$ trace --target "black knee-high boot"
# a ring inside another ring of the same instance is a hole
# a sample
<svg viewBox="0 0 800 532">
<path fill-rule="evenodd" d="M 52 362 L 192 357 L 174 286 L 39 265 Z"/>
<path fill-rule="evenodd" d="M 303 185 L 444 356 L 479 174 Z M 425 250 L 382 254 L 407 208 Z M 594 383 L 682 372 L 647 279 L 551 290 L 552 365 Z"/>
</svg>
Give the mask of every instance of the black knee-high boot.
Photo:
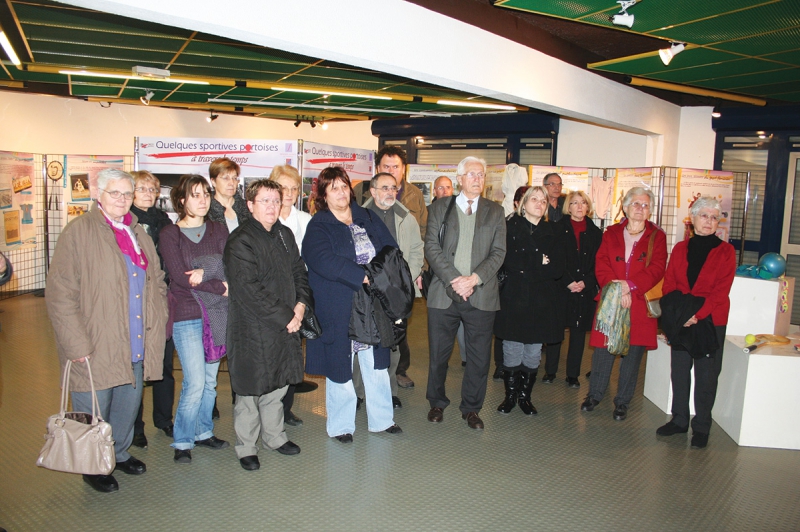
<svg viewBox="0 0 800 532">
<path fill-rule="evenodd" d="M 539 413 L 531 401 L 531 395 L 533 386 L 536 380 L 538 369 L 530 370 L 529 368 L 525 368 L 521 373 L 518 388 L 518 400 L 520 408 L 525 415 L 535 415 Z"/>
<path fill-rule="evenodd" d="M 518 371 L 503 370 L 503 378 L 505 386 L 505 399 L 497 409 L 500 413 L 507 414 L 515 407 L 517 400 L 518 385 L 521 373 Z"/>
</svg>

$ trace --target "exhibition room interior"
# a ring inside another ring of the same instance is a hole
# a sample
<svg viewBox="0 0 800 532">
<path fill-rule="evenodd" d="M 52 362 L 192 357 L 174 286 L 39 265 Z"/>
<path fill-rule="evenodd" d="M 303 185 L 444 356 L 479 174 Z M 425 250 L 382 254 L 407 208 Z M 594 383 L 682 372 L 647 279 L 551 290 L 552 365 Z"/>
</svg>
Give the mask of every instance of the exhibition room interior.
<svg viewBox="0 0 800 532">
<path fill-rule="evenodd" d="M 589 379 L 576 392 L 561 381 L 533 388 L 538 417 L 502 416 L 494 410 L 503 398 L 503 383 L 489 380 L 482 435 L 469 430 L 450 407 L 440 427 L 426 422 L 427 318 L 423 299 L 416 302 L 410 328 L 412 389 L 399 391 L 404 406 L 394 416 L 405 432 L 399 439 L 367 433 L 364 412 L 359 412 L 354 446 L 345 448 L 325 435 L 325 378 L 307 374 L 320 388 L 297 396 L 295 411 L 306 423 L 287 432 L 304 451 L 296 458 L 263 451 L 260 472 L 243 472 L 233 452 L 201 453 L 188 470 L 173 465 L 169 439 L 150 424 L 151 394 L 144 388 L 147 449 L 130 451 L 149 466 L 145 476 L 121 478 L 119 493 L 97 494 L 75 476 L 35 467 L 47 418 L 58 409 L 60 376 L 53 335 L 42 295 L 49 260 L 67 215 L 50 202 L 45 163 L 66 156 L 119 156 L 127 170 L 136 169 L 136 138 L 291 139 L 372 151 L 389 144 L 405 148 L 410 164 L 453 165 L 467 155 L 479 155 L 489 163 L 584 168 L 595 177 L 614 178 L 618 169 L 651 169 L 662 224 L 675 228 L 676 179 L 681 169 L 733 172 L 730 237 L 740 263 L 753 265 L 769 251 L 786 256 L 788 277 L 800 274 L 799 206 L 793 201 L 800 161 L 800 4 L 791 0 L 628 1 L 484 0 L 309 0 L 288 2 L 151 0 L 6 0 L 0 4 L 0 153 L 33 154 L 36 245 L 6 251 L 16 275 L 0 291 L 0 527 L 7 530 L 116 529 L 138 525 L 171 529 L 488 530 L 513 524 L 535 530 L 799 530 L 798 446 L 750 445 L 715 423 L 708 448 L 690 451 L 688 440 L 657 440 L 654 430 L 670 418 L 643 388 L 650 365 L 643 363 L 630 417 L 615 423 L 608 404 L 587 415 L 579 410 Z M 234 438 L 229 379 L 221 372 L 218 388 L 221 416 L 216 430 L 225 440 Z M 788 336 L 800 336 L 800 294 L 797 287 L 789 299 Z M 457 353 L 451 358 L 448 395 L 458 397 L 462 370 Z M 788 411 L 800 398 L 795 391 L 774 391 Z M 590 370 L 592 349 L 587 346 L 581 376 Z M 769 419 L 772 412 L 755 409 L 752 415 Z"/>
</svg>

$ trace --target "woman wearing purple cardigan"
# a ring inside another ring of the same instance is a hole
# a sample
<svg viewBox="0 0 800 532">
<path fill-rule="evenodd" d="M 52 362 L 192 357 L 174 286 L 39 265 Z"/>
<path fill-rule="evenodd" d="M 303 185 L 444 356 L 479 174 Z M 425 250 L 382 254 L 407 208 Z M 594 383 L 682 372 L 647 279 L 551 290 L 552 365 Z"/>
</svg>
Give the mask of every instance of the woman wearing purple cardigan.
<svg viewBox="0 0 800 532">
<path fill-rule="evenodd" d="M 183 383 L 174 425 L 174 462 L 182 464 L 192 463 L 191 449 L 196 445 L 217 449 L 228 448 L 229 443 L 214 437 L 213 430 L 212 411 L 215 401 L 219 360 L 210 363 L 206 362 L 203 334 L 203 310 L 199 302 L 227 296 L 227 283 L 215 275 L 211 275 L 211 270 L 222 271 L 222 254 L 229 234 L 225 224 L 206 220 L 211 200 L 211 189 L 204 177 L 197 175 L 184 175 L 171 193 L 171 201 L 180 218 L 177 224 L 165 227 L 160 234 L 160 248 L 171 281 L 169 289 L 170 321 L 173 325 L 173 336 L 183 372 Z M 211 330 L 216 332 L 217 312 L 210 320 Z M 214 344 L 219 346 L 218 335 L 214 333 Z M 203 263 L 204 269 L 198 268 Z"/>
</svg>

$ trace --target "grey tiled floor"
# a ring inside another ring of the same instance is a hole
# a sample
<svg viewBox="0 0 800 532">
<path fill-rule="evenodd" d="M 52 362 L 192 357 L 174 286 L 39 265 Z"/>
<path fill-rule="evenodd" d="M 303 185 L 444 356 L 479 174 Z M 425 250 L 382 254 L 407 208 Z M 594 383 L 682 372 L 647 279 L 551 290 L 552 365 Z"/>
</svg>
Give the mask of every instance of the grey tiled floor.
<svg viewBox="0 0 800 532">
<path fill-rule="evenodd" d="M 0 526 L 12 531 L 87 530 L 533 530 L 583 531 L 718 530 L 800 531 L 800 452 L 739 447 L 715 425 L 707 450 L 690 450 L 687 434 L 659 441 L 653 431 L 668 418 L 641 395 L 642 378 L 627 421 L 613 422 L 609 398 L 589 415 L 577 408 L 587 389 L 586 378 L 580 391 L 565 388 L 562 366 L 558 381 L 550 385 L 535 384 L 533 399 L 541 414 L 526 419 L 516 408 L 508 417 L 494 411 L 502 396 L 502 383 L 490 382 L 483 416 L 486 431 L 471 431 L 460 418 L 457 408 L 462 371 L 457 354 L 452 358 L 447 391 L 454 404 L 446 410 L 444 423 L 435 426 L 426 421 L 427 336 L 425 310 L 419 300 L 411 326 L 412 367 L 409 373 L 418 387 L 400 392 L 404 407 L 395 414 L 405 433 L 399 436 L 367 433 L 364 411 L 358 413 L 355 443 L 346 446 L 325 437 L 324 380 L 317 391 L 297 396 L 294 412 L 306 421 L 302 428 L 288 428 L 289 437 L 303 448 L 296 458 L 262 450 L 260 472 L 246 472 L 239 467 L 233 450 L 196 449 L 191 466 L 174 465 L 168 438 L 147 423 L 148 450 L 132 449 L 133 454 L 147 463 L 148 472 L 139 478 L 118 474 L 119 493 L 96 494 L 76 476 L 43 470 L 34 465 L 48 416 L 58 409 L 59 368 L 43 299 L 25 296 L 1 302 L 0 368 Z M 219 391 L 222 418 L 215 429 L 220 438 L 233 439 L 228 376 L 221 373 Z M 145 420 L 149 422 L 151 394 L 145 389 Z M 584 362 L 584 372 L 589 369 L 589 355 Z"/>
</svg>

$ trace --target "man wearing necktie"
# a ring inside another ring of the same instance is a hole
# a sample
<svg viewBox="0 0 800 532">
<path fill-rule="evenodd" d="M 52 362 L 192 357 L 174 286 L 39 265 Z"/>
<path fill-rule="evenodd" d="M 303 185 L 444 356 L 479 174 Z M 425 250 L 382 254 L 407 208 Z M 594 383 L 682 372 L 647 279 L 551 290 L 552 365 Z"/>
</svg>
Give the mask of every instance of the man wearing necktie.
<svg viewBox="0 0 800 532">
<path fill-rule="evenodd" d="M 444 390 L 448 363 L 459 324 L 463 322 L 466 347 L 466 362 L 462 384 L 460 409 L 470 428 L 481 429 L 485 426 L 478 415 L 483 405 L 491 356 L 491 344 L 495 312 L 500 308 L 497 273 L 504 260 L 506 251 L 506 228 L 503 207 L 482 197 L 485 182 L 486 162 L 474 157 L 467 157 L 458 164 L 457 178 L 461 189 L 460 195 L 433 203 L 430 208 L 425 239 L 425 256 L 434 274 L 429 290 L 427 302 L 430 361 L 426 396 L 431 406 L 428 416 L 429 422 L 440 423 L 443 419 L 443 410 L 450 404 Z M 453 208 L 447 209 L 454 202 Z"/>
</svg>

